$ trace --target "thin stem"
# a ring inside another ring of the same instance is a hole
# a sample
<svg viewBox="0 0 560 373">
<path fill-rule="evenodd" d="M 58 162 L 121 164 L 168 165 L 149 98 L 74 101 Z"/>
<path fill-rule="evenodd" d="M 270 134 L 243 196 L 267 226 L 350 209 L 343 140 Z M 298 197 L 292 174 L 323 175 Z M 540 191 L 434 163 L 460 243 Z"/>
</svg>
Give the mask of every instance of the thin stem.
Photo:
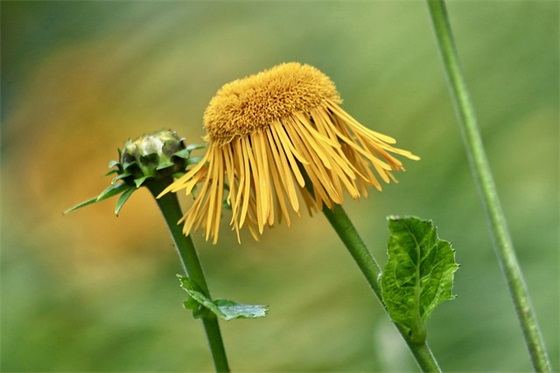
<svg viewBox="0 0 560 373">
<path fill-rule="evenodd" d="M 475 113 L 460 66 L 445 5 L 443 0 L 428 0 L 428 5 L 453 102 L 456 110 L 467 154 L 469 158 L 472 173 L 476 183 L 487 218 L 496 253 L 511 295 L 535 371 L 546 372 L 551 370 L 545 347 L 536 318 L 532 308 L 529 296 L 515 252 L 498 196 L 479 130 Z"/>
<path fill-rule="evenodd" d="M 184 236 L 181 228 L 177 223 L 183 215 L 177 197 L 175 193 L 168 193 L 160 198 L 156 198 L 173 180 L 150 180 L 146 185 L 155 199 L 160 209 L 169 229 L 173 239 L 182 264 L 186 274 L 195 282 L 206 296 L 210 299 L 210 294 L 206 280 L 193 242 L 190 236 Z M 230 371 L 217 317 L 211 314 L 202 319 L 214 363 L 215 368 L 217 372 L 228 372 Z"/>
<path fill-rule="evenodd" d="M 375 294 L 383 305 L 381 291 L 378 279 L 381 272 L 379 266 L 366 246 L 346 213 L 340 205 L 335 205 L 332 210 L 326 207 L 323 208 L 323 212 L 330 223 L 354 259 Z M 395 324 L 398 330 L 408 345 L 411 352 L 417 363 L 423 372 L 442 372 L 426 341 L 423 344 L 413 343 L 405 329 L 399 325 Z"/>
</svg>

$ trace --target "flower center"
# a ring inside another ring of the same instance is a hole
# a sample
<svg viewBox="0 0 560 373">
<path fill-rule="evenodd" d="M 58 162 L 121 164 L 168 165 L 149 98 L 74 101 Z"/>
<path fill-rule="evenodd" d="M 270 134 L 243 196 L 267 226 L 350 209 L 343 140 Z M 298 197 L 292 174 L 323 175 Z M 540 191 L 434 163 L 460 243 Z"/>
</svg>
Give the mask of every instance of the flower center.
<svg viewBox="0 0 560 373">
<path fill-rule="evenodd" d="M 337 104 L 342 102 L 333 82 L 324 74 L 312 66 L 292 62 L 279 65 L 254 75 L 225 84 L 211 100 L 204 114 L 204 127 L 208 134 L 207 140 L 223 145 L 227 144 L 236 139 L 266 128 L 272 123 L 297 112 L 306 112 L 320 106 L 324 100 L 329 99 Z"/>
</svg>

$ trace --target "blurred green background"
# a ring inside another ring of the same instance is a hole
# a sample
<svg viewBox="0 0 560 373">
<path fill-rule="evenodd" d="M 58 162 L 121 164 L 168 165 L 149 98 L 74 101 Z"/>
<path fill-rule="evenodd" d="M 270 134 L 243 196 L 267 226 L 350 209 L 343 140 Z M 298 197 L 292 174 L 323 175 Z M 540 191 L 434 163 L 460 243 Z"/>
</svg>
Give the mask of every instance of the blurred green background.
<svg viewBox="0 0 560 373">
<path fill-rule="evenodd" d="M 401 183 L 386 186 L 383 193 L 372 192 L 369 199 L 344 205 L 383 266 L 387 238 L 386 215 L 407 214 L 434 219 L 442 238 L 452 241 L 461 267 L 456 276 L 456 300 L 442 305 L 429 320 L 428 340 L 444 371 L 529 371 L 530 365 L 510 300 L 498 266 L 468 166 L 424 2 L 134 2 L 2 1 L 2 192 L 1 371 L 11 372 L 137 372 L 208 371 L 212 366 L 201 324 L 182 308 L 183 294 L 175 276 L 181 269 L 168 234 L 154 202 L 145 190 L 135 194 L 117 219 L 113 213 L 115 199 L 62 217 L 63 210 L 101 191 L 111 179 L 102 177 L 124 140 L 164 128 L 173 128 L 192 143 L 201 143 L 201 120 L 206 104 L 222 84 L 283 62 L 296 61 L 316 66 L 334 80 L 345 101 L 342 107 L 365 125 L 397 138 L 400 146 L 422 156 L 421 162 L 404 161 L 408 171 L 397 175 Z M 478 2 L 449 2 L 449 11 L 466 76 L 477 111 L 498 188 L 554 368 L 559 370 L 559 151 L 559 3 L 554 1 Z M 240 246 L 225 224 L 217 246 L 205 242 L 200 232 L 194 236 L 214 296 L 271 306 L 267 319 L 222 322 L 225 343 L 233 370 L 260 372 L 303 371 L 416 371 L 403 343 L 323 216 L 297 219 L 290 229 L 283 224 L 265 232 L 261 243 L 255 243 L 246 233 Z"/>
</svg>

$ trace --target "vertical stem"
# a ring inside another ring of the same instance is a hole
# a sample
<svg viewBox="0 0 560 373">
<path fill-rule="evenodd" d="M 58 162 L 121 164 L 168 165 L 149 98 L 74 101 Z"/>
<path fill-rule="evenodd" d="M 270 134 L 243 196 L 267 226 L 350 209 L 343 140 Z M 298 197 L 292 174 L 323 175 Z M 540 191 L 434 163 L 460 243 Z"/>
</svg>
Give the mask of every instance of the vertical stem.
<svg viewBox="0 0 560 373">
<path fill-rule="evenodd" d="M 182 217 L 182 211 L 175 193 L 168 193 L 158 199 L 157 196 L 174 180 L 151 180 L 145 184 L 155 199 L 160 209 L 170 231 L 186 274 L 195 282 L 206 296 L 210 299 L 210 294 L 206 280 L 193 242 L 190 236 L 185 236 L 182 231 L 181 227 L 177 223 Z M 217 317 L 212 314 L 202 319 L 215 367 L 217 372 L 228 372 L 230 371 Z"/>
<path fill-rule="evenodd" d="M 535 315 L 532 308 L 529 296 L 515 252 L 498 196 L 479 130 L 475 113 L 461 70 L 445 5 L 443 0 L 428 0 L 428 5 L 439 48 L 446 74 L 451 95 L 457 114 L 467 154 L 469 158 L 472 173 L 476 183 L 487 218 L 497 257 L 506 280 L 531 358 L 534 370 L 541 372 L 547 372 L 551 370 L 550 364 Z"/>
<path fill-rule="evenodd" d="M 343 208 L 339 205 L 335 205 L 332 210 L 326 207 L 323 208 L 323 212 L 330 223 L 354 259 L 370 286 L 381 303 L 383 304 L 381 290 L 378 279 L 381 272 L 379 266 L 369 251 Z M 398 324 L 395 324 L 398 330 L 407 344 L 411 352 L 417 363 L 423 372 L 441 372 L 437 362 L 427 343 L 414 343 L 409 336 L 406 330 Z"/>
</svg>

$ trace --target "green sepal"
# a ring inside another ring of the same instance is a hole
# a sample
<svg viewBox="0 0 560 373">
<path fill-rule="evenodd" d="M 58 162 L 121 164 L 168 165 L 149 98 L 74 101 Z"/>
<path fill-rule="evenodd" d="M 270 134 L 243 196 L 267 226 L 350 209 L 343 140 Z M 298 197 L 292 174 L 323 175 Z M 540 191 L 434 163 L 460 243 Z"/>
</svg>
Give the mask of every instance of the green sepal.
<svg viewBox="0 0 560 373">
<path fill-rule="evenodd" d="M 172 175 L 174 179 L 177 179 L 181 177 L 187 173 L 183 171 L 178 171 L 180 172 L 177 172 Z"/>
<path fill-rule="evenodd" d="M 121 180 L 128 178 L 132 176 L 130 173 L 124 172 L 115 177 L 112 181 L 112 183 L 114 183 Z"/>
<path fill-rule="evenodd" d="M 118 167 L 120 165 L 119 161 L 115 160 L 113 160 L 109 162 L 108 166 L 109 168 Z M 121 155 L 121 153 L 120 148 L 119 150 L 119 159 Z"/>
<path fill-rule="evenodd" d="M 122 182 L 118 184 L 112 184 L 103 191 L 96 197 L 91 198 L 76 205 L 65 211 L 64 211 L 63 215 L 69 213 L 83 207 L 96 203 L 125 191 L 126 190 L 131 187 Z"/>
<path fill-rule="evenodd" d="M 196 144 L 186 145 L 186 151 L 187 149 L 189 153 L 195 150 L 202 149 L 206 147 L 205 145 Z"/>
<path fill-rule="evenodd" d="M 121 163 L 122 167 L 122 169 L 126 172 L 130 168 L 133 166 L 134 166 L 138 165 L 137 161 L 134 160 L 130 162 L 126 161 L 125 161 Z"/>
<path fill-rule="evenodd" d="M 139 188 L 144 182 L 146 180 L 150 178 L 152 178 L 152 176 L 144 176 L 136 179 L 134 179 L 134 182 L 136 186 L 136 188 Z"/>
<path fill-rule="evenodd" d="M 173 155 L 177 157 L 185 159 L 189 159 L 191 151 L 190 150 L 186 148 L 187 149 L 183 149 L 174 153 Z"/>
<path fill-rule="evenodd" d="M 206 147 L 203 145 L 194 144 L 186 146 L 186 148 L 180 150 L 174 153 L 173 156 L 174 156 L 187 160 L 187 164 L 191 164 L 198 163 L 198 161 L 194 162 L 193 163 L 193 159 L 198 160 L 202 159 L 200 158 L 202 157 L 191 157 L 191 152 L 198 149 L 202 149 Z"/>
<path fill-rule="evenodd" d="M 128 189 L 132 187 L 130 186 L 123 182 L 124 183 L 112 184 L 99 194 L 99 195 L 96 202 L 100 202 L 101 201 L 119 194 L 122 192 L 126 191 Z"/>
<path fill-rule="evenodd" d="M 187 159 L 186 158 L 186 163 L 187 167 L 189 165 L 198 164 L 202 159 L 202 157 L 198 156 L 194 156 L 196 157 L 191 157 Z"/>
<path fill-rule="evenodd" d="M 115 209 L 115 215 L 118 216 L 120 212 L 120 211 L 133 192 L 134 192 L 138 189 L 131 187 L 129 187 L 129 189 L 123 192 L 119 198 Z"/>
<path fill-rule="evenodd" d="M 63 212 L 63 214 L 67 214 L 83 207 L 93 204 L 97 202 L 97 197 L 93 197 L 74 206 L 70 208 Z"/>
<path fill-rule="evenodd" d="M 189 297 L 183 304 L 185 308 L 193 311 L 193 316 L 196 318 L 205 317 L 205 310 L 212 312 L 217 316 L 225 320 L 229 320 L 241 318 L 258 318 L 266 316 L 268 310 L 268 306 L 258 305 L 250 305 L 238 303 L 230 300 L 218 299 L 213 301 L 204 295 L 199 288 L 190 278 L 181 275 L 177 275 L 180 281 L 180 287 L 188 293 Z"/>
<path fill-rule="evenodd" d="M 103 176 L 109 176 L 113 174 L 119 173 L 119 170 L 117 169 L 113 169 L 109 171 L 104 174 Z"/>
<path fill-rule="evenodd" d="M 382 299 L 392 320 L 406 328 L 413 343 L 423 344 L 426 338 L 425 322 L 437 306 L 445 301 L 456 297 L 452 293 L 454 274 L 459 266 L 455 261 L 454 251 L 449 242 L 439 239 L 436 228 L 431 221 L 421 219 L 414 217 L 389 217 L 389 223 L 390 237 L 388 245 L 388 262 L 381 275 Z"/>
<path fill-rule="evenodd" d="M 141 136 L 134 140 L 128 140 L 123 149 L 117 148 L 119 160 L 111 160 L 108 165 L 111 169 L 104 176 L 117 174 L 113 179 L 110 186 L 97 196 L 80 203 L 64 212 L 66 214 L 75 210 L 103 200 L 118 194 L 123 193 L 120 197 L 114 212 L 118 215 L 123 205 L 134 191 L 144 185 L 146 181 L 151 178 L 179 177 L 183 175 L 187 167 L 200 161 L 202 157 L 191 157 L 190 155 L 193 150 L 204 148 L 205 146 L 196 144 L 185 146 L 183 138 L 179 138 L 173 130 L 162 130 L 152 134 Z"/>
<path fill-rule="evenodd" d="M 174 163 L 169 160 L 165 160 L 167 161 L 161 161 L 156 168 L 156 170 L 161 170 L 169 167 L 173 167 L 174 165 Z"/>
</svg>

